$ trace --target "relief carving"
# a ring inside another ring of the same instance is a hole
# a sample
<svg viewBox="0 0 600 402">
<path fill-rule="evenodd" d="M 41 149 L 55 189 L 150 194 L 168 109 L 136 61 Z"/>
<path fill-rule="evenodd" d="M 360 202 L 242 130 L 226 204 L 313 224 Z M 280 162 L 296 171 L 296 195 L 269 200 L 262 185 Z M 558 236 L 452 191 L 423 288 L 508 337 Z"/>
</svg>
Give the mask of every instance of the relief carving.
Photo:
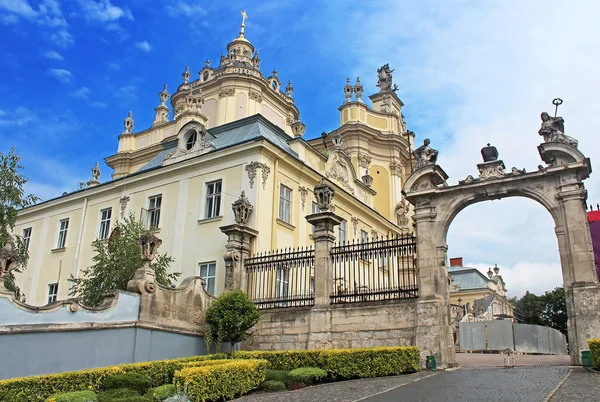
<svg viewBox="0 0 600 402">
<path fill-rule="evenodd" d="M 299 186 L 298 189 L 300 196 L 301 202 L 301 206 L 303 212 L 305 209 L 306 202 L 308 191 L 308 189 L 307 188 L 303 186 Z"/>
<path fill-rule="evenodd" d="M 219 96 L 220 98 L 225 97 L 229 97 L 234 96 L 235 90 L 234 88 L 222 88 L 219 92 Z"/>
<path fill-rule="evenodd" d="M 257 161 L 253 161 L 246 165 L 246 169 L 248 176 L 250 187 L 252 190 L 257 174 L 257 170 L 260 169 L 262 176 L 262 186 L 264 190 L 266 187 L 266 183 L 269 174 L 271 170 L 266 164 L 261 163 Z"/>
<path fill-rule="evenodd" d="M 369 166 L 372 160 L 370 156 L 366 154 L 360 153 L 358 153 L 357 157 L 358 161 L 358 165 L 363 168 L 368 169 Z"/>
<path fill-rule="evenodd" d="M 358 218 L 356 217 L 352 217 L 351 220 L 353 227 L 353 231 L 354 237 L 356 237 L 358 226 Z"/>
<path fill-rule="evenodd" d="M 337 154 L 332 154 L 333 161 L 332 166 L 325 172 L 325 176 L 330 179 L 338 181 L 344 187 L 354 196 L 354 190 L 350 184 L 350 178 L 349 167 L 345 160 Z"/>
<path fill-rule="evenodd" d="M 249 93 L 249 98 L 259 103 L 263 102 L 262 101 L 262 94 L 259 92 L 254 90 L 250 90 Z"/>
<path fill-rule="evenodd" d="M 127 205 L 130 200 L 130 197 L 128 196 L 122 196 L 119 201 L 120 203 L 121 217 L 124 217 L 125 212 Z"/>
<path fill-rule="evenodd" d="M 401 176 L 402 172 L 402 166 L 400 163 L 396 161 L 392 161 L 389 165 L 389 168 L 392 176 Z"/>
<path fill-rule="evenodd" d="M 407 201 L 403 200 L 397 204 L 395 208 L 395 210 L 397 217 L 397 224 L 402 227 L 404 227 L 408 225 L 409 220 L 408 216 L 409 210 L 409 205 Z"/>
</svg>

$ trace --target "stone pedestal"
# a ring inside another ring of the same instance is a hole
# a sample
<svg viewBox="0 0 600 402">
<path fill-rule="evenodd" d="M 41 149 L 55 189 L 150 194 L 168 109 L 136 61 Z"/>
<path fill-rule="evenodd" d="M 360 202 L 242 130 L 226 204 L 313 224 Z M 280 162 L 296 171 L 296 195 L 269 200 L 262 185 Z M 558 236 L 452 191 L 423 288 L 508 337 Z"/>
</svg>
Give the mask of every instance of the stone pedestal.
<svg viewBox="0 0 600 402">
<path fill-rule="evenodd" d="M 235 224 L 224 226 L 219 229 L 228 236 L 224 258 L 226 267 L 225 282 L 225 291 L 236 289 L 240 289 L 247 291 L 246 287 L 247 277 L 245 270 L 243 268 L 243 259 L 250 257 L 251 247 L 250 242 L 258 235 L 258 231 L 250 228 L 244 225 Z"/>
</svg>

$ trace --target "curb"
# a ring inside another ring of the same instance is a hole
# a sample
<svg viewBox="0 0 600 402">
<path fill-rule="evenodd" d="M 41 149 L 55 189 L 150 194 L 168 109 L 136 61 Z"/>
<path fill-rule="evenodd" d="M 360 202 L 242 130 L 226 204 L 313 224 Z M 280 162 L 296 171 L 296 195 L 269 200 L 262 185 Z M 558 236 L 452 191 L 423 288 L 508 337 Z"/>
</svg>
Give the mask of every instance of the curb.
<svg viewBox="0 0 600 402">
<path fill-rule="evenodd" d="M 552 389 L 549 393 L 542 401 L 543 402 L 548 402 L 554 395 L 558 390 L 564 383 L 569 378 L 573 371 L 573 369 L 569 369 L 568 373 L 561 379 L 554 389 Z"/>
<path fill-rule="evenodd" d="M 373 397 L 379 395 L 386 393 L 390 391 L 404 386 L 409 385 L 415 382 L 432 377 L 439 374 L 439 373 L 444 371 L 439 371 L 423 377 L 418 378 L 410 382 L 392 387 L 389 388 L 384 390 L 359 399 L 353 400 L 353 402 L 357 402 L 365 400 Z"/>
</svg>

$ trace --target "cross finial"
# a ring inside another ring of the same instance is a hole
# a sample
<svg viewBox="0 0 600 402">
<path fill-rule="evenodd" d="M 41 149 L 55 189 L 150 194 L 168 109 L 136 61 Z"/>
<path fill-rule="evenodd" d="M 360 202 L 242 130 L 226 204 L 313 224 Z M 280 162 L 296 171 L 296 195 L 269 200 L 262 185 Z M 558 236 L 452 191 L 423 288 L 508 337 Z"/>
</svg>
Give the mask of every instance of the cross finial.
<svg viewBox="0 0 600 402">
<path fill-rule="evenodd" d="M 552 104 L 555 105 L 555 117 L 557 116 L 557 112 L 558 106 L 560 106 L 563 102 L 564 101 L 560 98 L 555 98 L 554 100 L 553 98 Z"/>
<path fill-rule="evenodd" d="M 242 21 L 240 33 L 240 37 L 244 37 L 245 20 L 249 18 L 248 17 L 245 11 L 245 10 L 241 12 L 242 17 Z"/>
</svg>

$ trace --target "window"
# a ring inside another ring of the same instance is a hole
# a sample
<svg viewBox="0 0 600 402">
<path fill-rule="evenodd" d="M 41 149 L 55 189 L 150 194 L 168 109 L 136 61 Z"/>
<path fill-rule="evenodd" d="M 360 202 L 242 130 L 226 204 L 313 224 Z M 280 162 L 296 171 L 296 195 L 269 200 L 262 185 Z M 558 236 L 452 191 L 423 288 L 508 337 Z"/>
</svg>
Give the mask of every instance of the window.
<svg viewBox="0 0 600 402">
<path fill-rule="evenodd" d="M 23 235 L 22 235 L 25 246 L 25 249 L 28 250 L 30 242 L 31 236 L 32 228 L 27 228 L 23 229 Z"/>
<path fill-rule="evenodd" d="M 318 208 L 318 204 L 314 202 L 312 202 L 312 206 L 311 210 L 312 214 L 316 214 L 320 212 L 320 209 Z M 315 231 L 315 226 L 313 225 L 311 225 L 312 234 L 314 235 Z"/>
<path fill-rule="evenodd" d="M 292 190 L 284 185 L 280 185 L 280 189 L 279 212 L 279 219 L 287 223 L 291 223 L 291 196 Z"/>
<path fill-rule="evenodd" d="M 190 130 L 191 132 L 188 136 L 186 142 L 186 150 L 191 150 L 194 146 L 197 140 L 197 134 L 196 130 Z"/>
<path fill-rule="evenodd" d="M 209 263 L 204 263 L 200 264 L 200 277 L 205 280 L 207 292 L 212 295 L 215 295 L 215 280 L 216 266 L 216 262 L 211 262 Z"/>
<path fill-rule="evenodd" d="M 338 228 L 338 241 L 340 244 L 346 242 L 346 234 L 347 222 L 346 220 L 342 220 Z"/>
<path fill-rule="evenodd" d="M 154 196 L 149 198 L 149 207 L 147 213 L 148 219 L 148 229 L 154 228 L 158 228 L 160 220 L 160 211 L 162 200 L 162 195 L 157 195 L 159 196 Z"/>
<path fill-rule="evenodd" d="M 360 235 L 361 243 L 367 243 L 369 241 L 368 236 L 368 232 L 364 230 L 361 229 Z"/>
<path fill-rule="evenodd" d="M 100 219 L 100 223 L 99 234 L 98 236 L 99 240 L 103 240 L 108 238 L 110 231 L 110 224 L 111 220 L 112 208 L 108 208 L 106 209 L 102 209 L 100 212 L 101 216 Z"/>
<path fill-rule="evenodd" d="M 59 221 L 59 231 L 57 245 L 57 249 L 60 249 L 65 248 L 66 244 L 67 232 L 68 230 L 69 220 L 68 218 Z"/>
<path fill-rule="evenodd" d="M 222 185 L 222 180 L 207 183 L 206 188 L 206 212 L 205 217 L 208 218 L 216 217 L 220 216 L 220 208 Z"/>
<path fill-rule="evenodd" d="M 57 300 L 58 288 L 58 283 L 53 283 L 48 285 L 48 304 L 50 304 L 56 301 Z"/>
<path fill-rule="evenodd" d="M 290 270 L 286 268 L 279 268 L 276 272 L 276 298 L 286 298 L 289 293 L 289 274 Z"/>
</svg>

